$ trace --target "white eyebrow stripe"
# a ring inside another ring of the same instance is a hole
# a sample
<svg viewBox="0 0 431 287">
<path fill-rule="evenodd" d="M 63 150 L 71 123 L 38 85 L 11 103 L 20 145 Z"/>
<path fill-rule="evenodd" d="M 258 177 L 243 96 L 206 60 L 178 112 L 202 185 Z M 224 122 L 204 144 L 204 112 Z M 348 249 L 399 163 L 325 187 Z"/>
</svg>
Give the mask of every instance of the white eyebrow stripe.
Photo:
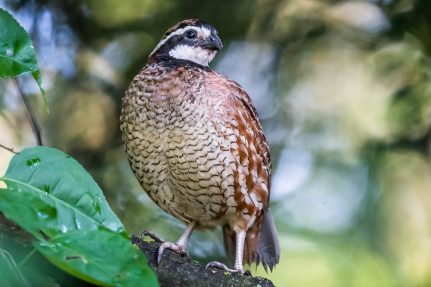
<svg viewBox="0 0 431 287">
<path fill-rule="evenodd" d="M 186 27 L 179 29 L 175 31 L 168 35 L 165 39 L 161 40 L 153 50 L 150 55 L 150 57 L 162 46 L 171 38 L 174 36 L 183 34 L 185 31 L 190 30 L 195 30 L 198 34 L 202 34 L 202 36 L 207 37 L 211 36 L 211 32 L 208 28 L 204 27 L 186 26 Z"/>
</svg>

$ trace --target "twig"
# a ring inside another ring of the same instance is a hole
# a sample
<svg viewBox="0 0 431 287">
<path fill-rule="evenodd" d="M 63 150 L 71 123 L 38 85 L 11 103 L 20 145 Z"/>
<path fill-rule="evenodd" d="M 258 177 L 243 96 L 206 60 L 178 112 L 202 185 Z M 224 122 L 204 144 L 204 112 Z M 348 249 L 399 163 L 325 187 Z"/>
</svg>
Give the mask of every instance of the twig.
<svg viewBox="0 0 431 287">
<path fill-rule="evenodd" d="M 36 139 L 37 145 L 41 146 L 43 145 L 41 135 L 41 131 L 40 126 L 36 118 L 30 103 L 27 98 L 24 94 L 19 83 L 17 79 L 14 79 L 15 84 L 18 92 L 24 104 L 26 109 L 26 113 L 31 125 L 33 133 L 34 134 Z"/>
<path fill-rule="evenodd" d="M 5 146 L 1 144 L 0 143 L 0 148 L 2 148 L 12 153 L 17 154 L 19 153 L 17 152 L 16 152 L 12 149 L 14 148 L 10 148 Z"/>
</svg>

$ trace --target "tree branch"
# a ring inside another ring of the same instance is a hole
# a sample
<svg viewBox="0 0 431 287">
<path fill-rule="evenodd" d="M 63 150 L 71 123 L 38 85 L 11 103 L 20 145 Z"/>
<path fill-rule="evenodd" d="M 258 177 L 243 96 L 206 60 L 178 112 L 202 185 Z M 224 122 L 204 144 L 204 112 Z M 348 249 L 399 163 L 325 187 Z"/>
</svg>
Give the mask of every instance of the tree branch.
<svg viewBox="0 0 431 287">
<path fill-rule="evenodd" d="M 212 269 L 205 270 L 205 267 L 197 262 L 192 260 L 186 256 L 182 256 L 170 250 L 164 250 L 162 261 L 158 267 L 156 263 L 157 251 L 161 243 L 155 241 L 149 242 L 133 235 L 131 239 L 147 257 L 149 265 L 156 273 L 161 287 L 166 286 L 172 287 L 177 286 L 204 287 L 216 287 L 231 286 L 244 287 L 253 286 L 269 287 L 274 286 L 272 282 L 267 279 L 260 277 L 253 277 L 249 275 L 244 275 L 228 272 L 222 270 Z"/>
</svg>

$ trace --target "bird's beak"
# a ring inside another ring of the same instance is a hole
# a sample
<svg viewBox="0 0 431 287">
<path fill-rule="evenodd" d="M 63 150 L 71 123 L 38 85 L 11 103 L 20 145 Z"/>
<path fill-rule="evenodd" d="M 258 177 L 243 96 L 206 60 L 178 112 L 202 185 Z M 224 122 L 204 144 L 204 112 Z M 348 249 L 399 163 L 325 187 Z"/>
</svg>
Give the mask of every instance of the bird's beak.
<svg viewBox="0 0 431 287">
<path fill-rule="evenodd" d="M 217 35 L 212 34 L 209 39 L 204 42 L 203 42 L 201 46 L 207 49 L 216 50 L 221 50 L 223 47 L 223 45 L 220 39 Z"/>
</svg>

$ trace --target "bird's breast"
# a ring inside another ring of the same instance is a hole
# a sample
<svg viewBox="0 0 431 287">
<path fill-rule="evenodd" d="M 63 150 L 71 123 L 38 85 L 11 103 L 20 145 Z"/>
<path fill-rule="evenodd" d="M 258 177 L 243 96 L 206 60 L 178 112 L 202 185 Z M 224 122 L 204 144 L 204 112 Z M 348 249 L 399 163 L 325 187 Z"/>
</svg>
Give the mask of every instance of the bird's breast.
<svg viewBox="0 0 431 287">
<path fill-rule="evenodd" d="M 157 89 L 145 87 L 131 87 L 126 98 L 123 102 L 121 125 L 127 153 L 133 170 L 146 191 L 155 202 L 163 209 L 175 216 L 187 221 L 199 219 L 202 225 L 210 225 L 220 220 L 227 214 L 235 212 L 233 181 L 234 160 L 231 154 L 228 139 L 217 132 L 218 121 L 210 116 L 209 107 L 213 108 L 215 103 L 205 97 L 203 85 L 188 85 L 182 88 L 180 82 L 175 78 L 169 81 L 164 80 L 162 85 Z"/>
</svg>

